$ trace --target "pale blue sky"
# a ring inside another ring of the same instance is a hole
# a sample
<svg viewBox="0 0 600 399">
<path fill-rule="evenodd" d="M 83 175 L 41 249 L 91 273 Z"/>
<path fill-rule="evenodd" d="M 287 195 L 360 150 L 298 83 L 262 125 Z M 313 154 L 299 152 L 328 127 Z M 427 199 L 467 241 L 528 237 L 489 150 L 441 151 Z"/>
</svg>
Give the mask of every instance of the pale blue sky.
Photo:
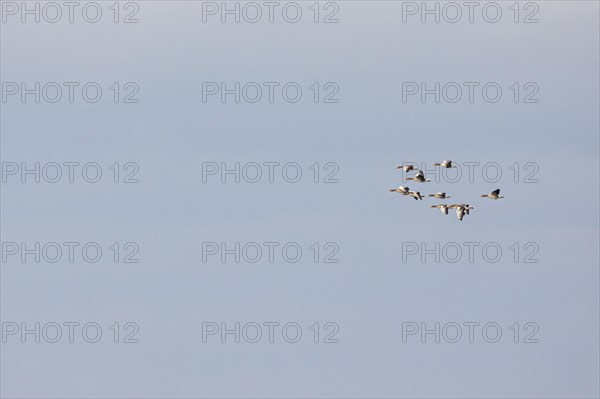
<svg viewBox="0 0 600 399">
<path fill-rule="evenodd" d="M 96 264 L 23 264 L 13 261 L 2 264 L 2 321 L 96 321 L 104 325 L 132 320 L 140 324 L 139 344 L 85 343 L 2 344 L 1 395 L 11 397 L 599 397 L 599 249 L 598 245 L 599 53 L 598 2 L 539 1 L 538 24 L 514 24 L 508 14 L 500 23 L 401 23 L 401 2 L 339 2 L 338 24 L 297 23 L 202 24 L 200 2 L 140 2 L 139 24 L 88 23 L 24 24 L 9 21 L 1 27 L 1 81 L 99 81 L 105 88 L 113 82 L 138 82 L 140 103 L 2 104 L 2 162 L 138 162 L 140 184 L 22 184 L 12 181 L 2 185 L 2 241 L 96 241 L 104 243 L 135 241 L 140 245 L 140 264 L 116 265 L 107 258 Z M 424 192 L 447 191 L 477 207 L 462 223 L 427 207 L 433 200 L 418 202 L 386 191 L 402 183 L 394 166 L 403 161 L 433 162 L 445 159 L 499 163 L 506 169 L 515 162 L 539 164 L 538 184 L 513 183 L 509 174 L 502 181 L 411 186 Z M 338 242 L 339 264 L 290 263 L 202 264 L 202 241 L 257 241 Z M 203 81 L 297 81 L 307 88 L 313 81 L 338 83 L 340 103 L 202 104 L 200 90 Z M 205 162 L 337 162 L 340 184 L 314 184 L 307 178 L 296 184 L 239 184 L 201 183 L 201 164 Z M 506 88 L 515 81 L 539 84 L 539 104 L 513 104 L 507 91 L 499 103 L 401 103 L 403 81 L 496 81 Z M 313 344 L 308 334 L 300 343 L 221 344 L 218 340 L 201 343 L 202 321 L 302 323 L 306 335 L 312 322 L 337 322 L 339 344 Z M 514 242 L 537 242 L 539 264 L 514 263 L 508 251 L 499 263 L 402 263 L 402 242 L 498 242 L 506 249 Z M 404 321 L 501 323 L 505 335 L 499 343 L 401 343 L 401 326 Z M 538 344 L 513 344 L 508 325 L 529 321 L 539 324 Z M 498 187 L 507 198 L 495 202 L 477 197 Z"/>
</svg>

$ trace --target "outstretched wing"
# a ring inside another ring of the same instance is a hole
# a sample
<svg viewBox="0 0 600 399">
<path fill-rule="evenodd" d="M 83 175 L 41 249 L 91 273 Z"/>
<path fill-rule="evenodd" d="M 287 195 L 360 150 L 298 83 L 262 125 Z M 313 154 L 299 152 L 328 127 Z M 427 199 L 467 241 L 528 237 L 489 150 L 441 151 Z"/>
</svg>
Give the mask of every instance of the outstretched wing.
<svg viewBox="0 0 600 399">
<path fill-rule="evenodd" d="M 491 194 L 495 196 L 498 196 L 500 193 L 500 189 L 497 189 L 493 191 L 492 192 Z"/>
</svg>

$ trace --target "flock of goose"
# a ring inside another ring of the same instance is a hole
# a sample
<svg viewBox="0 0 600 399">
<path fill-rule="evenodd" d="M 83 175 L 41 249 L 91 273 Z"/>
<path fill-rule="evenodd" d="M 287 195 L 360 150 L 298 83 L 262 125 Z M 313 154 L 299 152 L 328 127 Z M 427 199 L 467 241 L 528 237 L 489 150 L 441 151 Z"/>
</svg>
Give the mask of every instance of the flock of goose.
<svg viewBox="0 0 600 399">
<path fill-rule="evenodd" d="M 471 209 L 475 209 L 469 204 L 459 203 L 461 204 L 439 204 L 429 206 L 432 208 L 438 208 L 442 213 L 447 215 L 449 209 L 456 209 L 457 218 L 461 221 L 465 215 L 469 215 Z M 412 177 L 406 177 L 405 182 L 410 180 L 421 183 L 431 182 L 431 179 L 426 179 L 422 170 L 416 169 L 414 165 L 403 165 L 396 168 L 401 169 L 406 173 L 412 171 L 416 171 L 416 175 Z M 401 186 L 388 190 L 391 192 L 395 192 L 403 195 L 412 197 L 416 200 L 422 200 L 423 197 L 419 191 L 411 191 L 407 186 Z M 500 194 L 500 189 L 497 189 L 488 194 L 482 194 L 480 197 L 490 198 L 495 200 L 503 198 Z M 434 163 L 434 166 L 438 166 L 444 168 L 451 168 L 455 167 L 450 159 L 445 161 Z M 444 192 L 440 192 L 427 195 L 427 197 L 433 197 L 437 199 L 445 199 L 452 198 Z"/>
</svg>

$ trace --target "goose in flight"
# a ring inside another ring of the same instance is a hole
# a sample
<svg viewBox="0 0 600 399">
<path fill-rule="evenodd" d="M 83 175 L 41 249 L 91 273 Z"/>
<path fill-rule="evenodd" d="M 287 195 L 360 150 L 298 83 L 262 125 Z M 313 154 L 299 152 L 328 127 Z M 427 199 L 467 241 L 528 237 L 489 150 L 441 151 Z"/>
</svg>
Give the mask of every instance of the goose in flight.
<svg viewBox="0 0 600 399">
<path fill-rule="evenodd" d="M 449 209 L 456 209 L 457 218 L 462 221 L 462 219 L 465 214 L 468 215 L 470 214 L 470 210 L 475 208 L 467 204 L 453 204 L 448 206 Z"/>
<path fill-rule="evenodd" d="M 439 208 L 442 213 L 447 215 L 448 213 L 448 206 L 445 204 L 441 204 L 437 205 L 432 205 L 429 207 L 434 208 Z"/>
<path fill-rule="evenodd" d="M 467 204 L 454 204 L 447 207 L 452 208 L 457 208 L 455 209 L 462 208 L 463 208 L 465 214 L 469 215 L 471 213 L 468 211 L 475 208 Z"/>
<path fill-rule="evenodd" d="M 443 199 L 452 198 L 449 196 L 447 196 L 445 192 L 438 192 L 440 193 L 430 194 L 429 193 L 428 197 L 434 197 L 438 199 Z"/>
<path fill-rule="evenodd" d="M 408 195 L 412 197 L 416 200 L 422 200 L 422 196 L 421 196 L 420 192 L 416 191 L 409 191 Z"/>
<path fill-rule="evenodd" d="M 419 170 L 418 170 L 416 175 L 413 177 L 409 177 L 405 178 L 405 181 L 411 180 L 423 183 L 424 182 L 431 182 L 431 180 L 425 178 L 423 171 Z"/>
<path fill-rule="evenodd" d="M 397 169 L 404 169 L 402 170 L 406 173 L 412 170 L 414 170 L 414 165 L 410 164 L 411 165 L 407 165 L 397 166 L 396 170 Z"/>
<path fill-rule="evenodd" d="M 465 208 L 462 206 L 460 205 L 456 207 L 456 211 L 457 217 L 461 222 L 466 212 Z"/>
<path fill-rule="evenodd" d="M 404 186 L 398 186 L 400 187 L 396 188 L 389 189 L 389 192 L 396 192 L 404 195 L 408 195 L 409 193 L 409 188 Z"/>
<path fill-rule="evenodd" d="M 489 194 L 482 194 L 481 197 L 483 197 L 490 198 L 496 200 L 504 197 L 499 195 L 500 193 L 500 189 L 496 189 Z"/>
<path fill-rule="evenodd" d="M 448 168 L 457 167 L 453 165 L 451 160 L 445 160 L 440 163 L 434 163 L 434 166 L 440 166 L 444 168 Z"/>
<path fill-rule="evenodd" d="M 470 213 L 469 211 L 472 209 L 474 209 L 474 207 L 472 207 L 468 204 L 461 204 L 461 206 L 463 206 L 465 210 L 465 212 L 468 216 Z"/>
</svg>

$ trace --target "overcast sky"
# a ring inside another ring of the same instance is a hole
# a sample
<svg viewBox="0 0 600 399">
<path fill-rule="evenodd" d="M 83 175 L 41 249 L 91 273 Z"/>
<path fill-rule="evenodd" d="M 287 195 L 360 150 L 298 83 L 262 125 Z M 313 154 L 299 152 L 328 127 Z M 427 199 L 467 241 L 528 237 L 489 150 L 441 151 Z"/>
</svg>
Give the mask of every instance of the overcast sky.
<svg viewBox="0 0 600 399">
<path fill-rule="evenodd" d="M 13 326 L 60 323 L 63 334 L 58 343 L 34 342 L 34 336 L 8 335 L 2 344 L 0 393 L 6 397 L 441 397 L 590 398 L 599 396 L 599 157 L 599 5 L 592 1 L 520 3 L 517 24 L 511 2 L 498 2 L 503 13 L 497 23 L 487 22 L 479 5 L 469 23 L 466 6 L 458 23 L 422 21 L 420 11 L 397 1 L 320 3 L 317 24 L 313 2 L 298 2 L 303 17 L 295 24 L 282 18 L 283 2 L 275 10 L 270 24 L 266 5 L 259 23 L 220 21 L 220 13 L 198 1 L 143 1 L 119 10 L 119 21 L 131 14 L 139 23 L 113 23 L 112 2 L 100 2 L 102 17 L 97 24 L 85 22 L 78 7 L 70 24 L 64 15 L 57 23 L 21 21 L 19 10 L 3 8 L 1 31 L 1 78 L 6 101 L 1 104 L 2 219 L 1 317 L 5 334 Z M 463 175 L 457 182 L 405 183 L 425 195 L 443 190 L 453 197 L 447 203 L 468 202 L 475 208 L 462 222 L 428 207 L 445 201 L 427 198 L 419 202 L 387 190 L 402 184 L 402 173 L 394 168 L 405 161 L 428 164 L 427 176 L 435 181 L 433 163 L 448 159 L 458 162 Z M 60 182 L 22 183 L 11 167 L 37 163 L 96 162 L 103 171 L 99 183 L 87 183 L 78 168 L 69 184 L 65 165 Z M 266 247 L 257 263 L 209 254 L 203 263 L 203 243 L 279 242 L 271 264 Z M 79 242 L 72 264 L 65 249 L 56 264 L 10 254 L 13 243 Z M 222 341 L 218 333 L 203 340 L 203 323 L 262 324 L 262 337 L 258 343 Z M 260 84 L 263 96 L 257 103 L 211 95 L 203 102 L 203 82 Z M 216 174 L 203 177 L 203 162 L 227 165 L 261 163 L 263 176 L 257 184 Z M 22 82 L 63 85 L 63 98 L 51 104 L 52 85 L 36 104 L 33 95 L 7 94 Z M 403 335 L 410 324 L 434 329 L 436 322 L 449 328 L 436 344 L 433 336 Z M 435 103 L 434 96 L 406 95 L 411 82 L 431 88 L 453 82 Z M 82 339 L 81 325 L 98 322 L 104 334 L 95 345 Z M 81 259 L 81 246 L 96 241 L 104 253 L 96 264 Z M 81 96 L 82 86 L 95 81 L 103 90 L 98 103 L 88 103 Z M 285 342 L 280 327 L 293 321 L 303 329 L 298 343 Z M 298 163 L 303 175 L 297 183 L 287 182 L 281 174 L 282 164 Z M 497 343 L 488 343 L 480 330 L 485 323 L 497 323 L 503 331 Z M 291 81 L 302 88 L 302 97 L 295 103 L 284 101 L 282 87 Z M 280 249 L 291 241 L 303 249 L 299 262 L 285 261 Z M 120 244 L 119 259 L 137 248 L 136 263 L 113 263 L 115 241 Z M 486 101 L 481 89 L 488 83 L 503 90 L 497 102 Z M 126 322 L 137 323 L 136 343 L 124 343 Z M 432 250 L 437 243 L 451 252 L 427 255 L 422 261 L 421 245 Z M 68 343 L 66 322 L 79 322 L 73 343 Z M 497 201 L 479 197 L 498 188 L 505 198 Z M 458 343 L 447 342 L 454 335 L 451 322 L 463 327 Z M 270 344 L 265 322 L 280 323 Z M 278 162 L 273 183 L 269 183 L 267 162 Z M 500 169 L 503 176 L 494 182 L 494 168 L 481 175 L 485 163 Z M 78 82 L 72 104 L 64 82 Z M 463 249 L 461 258 L 451 263 L 453 242 Z M 481 323 L 469 343 L 467 322 Z M 457 84 L 464 90 L 458 103 L 450 102 Z M 276 82 L 272 104 L 264 82 Z M 503 251 L 497 262 L 487 261 L 497 247 Z M 114 343 L 113 323 L 119 322 L 119 343 Z M 470 263 L 466 243 L 477 243 Z M 123 103 L 125 96 L 135 91 L 136 103 Z M 119 162 L 119 183 L 113 183 L 115 162 Z M 479 163 L 470 182 L 467 165 Z M 314 322 L 319 322 L 319 343 L 314 343 Z M 319 243 L 318 263 L 313 262 L 315 241 Z M 139 183 L 122 183 L 131 172 Z M 114 102 L 114 81 L 119 83 L 118 103 Z M 469 102 L 467 81 L 473 85 L 473 102 Z M 322 262 L 331 252 L 338 263 Z M 337 343 L 322 342 L 330 332 Z"/>
</svg>

